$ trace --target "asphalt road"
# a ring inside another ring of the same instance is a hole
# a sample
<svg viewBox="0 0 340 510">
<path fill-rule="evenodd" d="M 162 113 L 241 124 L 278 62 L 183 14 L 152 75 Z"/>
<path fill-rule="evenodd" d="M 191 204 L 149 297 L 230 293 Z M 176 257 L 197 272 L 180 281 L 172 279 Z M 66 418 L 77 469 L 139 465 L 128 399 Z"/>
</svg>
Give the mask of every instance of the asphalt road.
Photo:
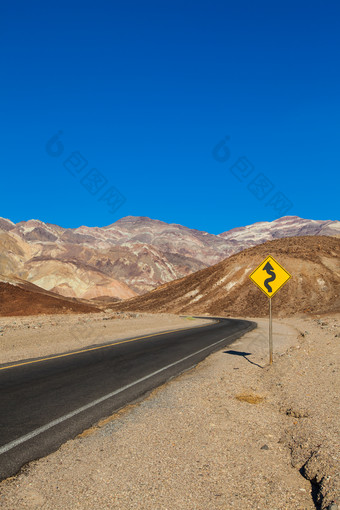
<svg viewBox="0 0 340 510">
<path fill-rule="evenodd" d="M 221 319 L 212 324 L 195 328 L 151 335 L 136 339 L 128 339 L 110 346 L 102 346 L 88 349 L 76 354 L 59 355 L 51 359 L 0 367 L 0 480 L 13 475 L 26 463 L 55 451 L 60 445 L 90 427 L 102 418 L 110 415 L 127 404 L 137 400 L 166 381 L 200 362 L 208 355 L 230 344 L 246 332 L 256 327 L 255 323 L 243 320 Z"/>
</svg>

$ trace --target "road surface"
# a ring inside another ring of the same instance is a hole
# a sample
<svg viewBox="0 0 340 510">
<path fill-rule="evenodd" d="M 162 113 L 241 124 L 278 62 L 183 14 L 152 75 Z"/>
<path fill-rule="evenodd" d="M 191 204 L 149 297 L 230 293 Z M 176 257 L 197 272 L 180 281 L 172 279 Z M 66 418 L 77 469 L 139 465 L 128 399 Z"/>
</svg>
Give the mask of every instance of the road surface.
<svg viewBox="0 0 340 510">
<path fill-rule="evenodd" d="M 113 343 L 109 346 L 95 346 L 76 353 L 67 353 L 40 360 L 30 360 L 0 366 L 0 480 L 13 475 L 26 463 L 55 451 L 60 445 L 90 427 L 104 417 L 109 416 L 127 404 L 137 400 L 169 379 L 194 366 L 208 355 L 230 344 L 246 332 L 256 327 L 255 323 L 242 320 L 220 319 L 211 324 L 188 329 L 154 334 Z"/>
</svg>

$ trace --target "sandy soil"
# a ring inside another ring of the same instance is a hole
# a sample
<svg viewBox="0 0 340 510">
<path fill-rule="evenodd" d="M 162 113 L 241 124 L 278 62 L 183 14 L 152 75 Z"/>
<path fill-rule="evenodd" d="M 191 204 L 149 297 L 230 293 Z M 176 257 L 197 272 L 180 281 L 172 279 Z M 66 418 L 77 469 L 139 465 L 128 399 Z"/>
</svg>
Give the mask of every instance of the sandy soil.
<svg viewBox="0 0 340 510">
<path fill-rule="evenodd" d="M 13 361 L 46 356 L 53 354 L 72 351 L 92 345 L 115 341 L 130 337 L 175 329 L 186 328 L 211 322 L 207 320 L 195 319 L 191 317 L 181 317 L 169 314 L 160 314 L 156 315 L 124 312 L 113 312 L 103 313 L 85 314 L 49 315 L 18 317 L 0 317 L 0 364 L 8 363 Z"/>
<path fill-rule="evenodd" d="M 198 366 L 155 391 L 141 403 L 130 406 L 65 444 L 56 452 L 25 467 L 19 475 L 0 484 L 0 506 L 4 509 L 58 509 L 177 510 L 247 509 L 289 510 L 323 508 L 339 508 L 331 502 L 339 499 L 339 476 L 337 472 L 339 448 L 339 393 L 340 315 L 325 318 L 307 319 L 283 319 L 274 321 L 274 365 L 267 366 L 267 320 L 258 320 L 259 328 L 246 335 L 230 347 L 211 356 Z"/>
</svg>

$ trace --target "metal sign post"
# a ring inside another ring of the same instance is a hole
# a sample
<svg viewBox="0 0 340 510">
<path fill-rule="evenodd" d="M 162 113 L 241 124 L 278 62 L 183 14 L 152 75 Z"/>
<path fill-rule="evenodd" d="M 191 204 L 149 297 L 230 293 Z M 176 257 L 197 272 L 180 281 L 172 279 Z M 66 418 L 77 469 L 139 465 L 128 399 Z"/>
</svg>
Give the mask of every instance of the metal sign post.
<svg viewBox="0 0 340 510">
<path fill-rule="evenodd" d="M 273 364 L 273 348 L 272 325 L 272 306 L 271 299 L 276 292 L 292 277 L 273 257 L 269 256 L 248 276 L 265 294 L 269 299 L 269 364 Z"/>
<path fill-rule="evenodd" d="M 272 328 L 272 305 L 271 298 L 269 298 L 269 363 L 272 364 L 273 360 L 273 347 Z"/>
</svg>

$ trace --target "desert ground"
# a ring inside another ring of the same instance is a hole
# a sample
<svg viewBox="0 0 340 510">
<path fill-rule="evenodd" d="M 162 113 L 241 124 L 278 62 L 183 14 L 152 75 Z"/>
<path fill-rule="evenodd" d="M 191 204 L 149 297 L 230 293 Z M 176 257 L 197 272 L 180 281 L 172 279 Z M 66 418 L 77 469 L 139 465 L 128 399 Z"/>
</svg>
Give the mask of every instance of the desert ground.
<svg viewBox="0 0 340 510">
<path fill-rule="evenodd" d="M 0 317 L 0 342 L 1 348 L 0 365 L 15 361 L 42 357 L 67 352 L 72 352 L 93 345 L 109 343 L 140 335 L 144 335 L 184 328 L 190 328 L 194 326 L 209 323 L 209 319 L 196 319 L 192 317 L 182 317 L 170 314 L 144 314 L 125 312 L 99 312 L 101 313 L 83 314 L 43 315 L 36 316 Z"/>
<path fill-rule="evenodd" d="M 210 356 L 196 367 L 156 390 L 141 402 L 132 405 L 105 419 L 73 440 L 66 443 L 56 452 L 24 467 L 18 475 L 2 482 L 0 486 L 0 506 L 4 509 L 49 509 L 82 508 L 157 510 L 257 509 L 280 510 L 327 508 L 336 509 L 339 502 L 339 397 L 340 313 L 310 318 L 274 319 L 274 364 L 268 366 L 267 320 L 253 318 L 260 326 L 228 347 Z M 2 335 L 1 340 L 7 361 L 51 353 L 51 342 L 47 338 L 38 346 L 28 347 L 37 333 L 44 339 L 43 331 L 54 327 L 54 351 L 80 347 L 79 338 L 59 343 L 69 325 L 63 323 L 66 317 L 43 317 L 14 319 L 1 319 Z M 67 316 L 77 329 L 90 332 L 87 340 L 93 343 L 98 333 L 112 335 L 115 327 L 117 337 L 122 334 L 122 321 L 125 325 L 124 336 L 150 332 L 153 327 L 168 329 L 189 324 L 189 320 L 165 315 L 157 320 L 149 315 L 114 320 L 97 314 L 93 317 Z"/>
</svg>

